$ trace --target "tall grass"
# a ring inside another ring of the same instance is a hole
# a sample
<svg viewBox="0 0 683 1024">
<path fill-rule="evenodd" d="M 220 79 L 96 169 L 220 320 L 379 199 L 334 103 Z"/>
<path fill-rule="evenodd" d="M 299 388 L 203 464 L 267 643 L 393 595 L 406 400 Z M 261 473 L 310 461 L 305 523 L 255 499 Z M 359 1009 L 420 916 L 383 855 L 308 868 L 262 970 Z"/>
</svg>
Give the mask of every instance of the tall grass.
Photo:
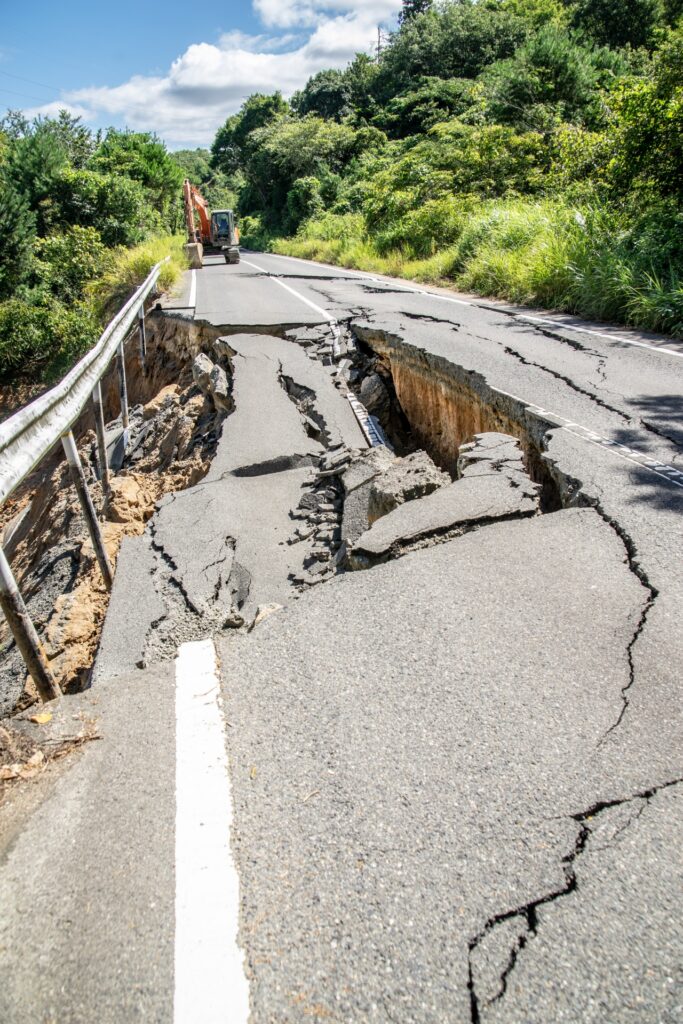
<svg viewBox="0 0 683 1024">
<path fill-rule="evenodd" d="M 110 316 L 117 310 L 145 279 L 154 265 L 169 256 L 171 260 L 162 267 L 159 277 L 159 289 L 166 291 L 172 289 L 189 265 L 184 249 L 186 239 L 184 235 L 170 235 L 151 238 L 130 249 L 121 248 L 114 252 L 110 266 L 106 273 L 92 284 L 91 293 L 102 316 Z"/>
<path fill-rule="evenodd" d="M 457 205 L 456 200 L 431 204 L 371 233 L 360 214 L 328 214 L 305 223 L 294 238 L 273 240 L 270 247 L 276 252 L 429 283 L 453 285 L 460 289 L 523 304 L 565 311 L 596 319 L 616 321 L 641 328 L 676 334 L 683 333 L 683 284 L 675 228 L 667 211 L 652 211 L 639 219 L 627 216 L 603 204 L 579 210 L 560 198 L 533 201 L 519 198 Z"/>
</svg>

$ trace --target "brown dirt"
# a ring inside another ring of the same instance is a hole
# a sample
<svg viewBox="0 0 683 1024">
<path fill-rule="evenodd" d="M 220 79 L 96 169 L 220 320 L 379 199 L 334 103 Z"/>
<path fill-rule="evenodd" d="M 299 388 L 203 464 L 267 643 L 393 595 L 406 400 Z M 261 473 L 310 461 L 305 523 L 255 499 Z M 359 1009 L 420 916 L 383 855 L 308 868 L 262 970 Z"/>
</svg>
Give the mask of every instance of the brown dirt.
<svg viewBox="0 0 683 1024">
<path fill-rule="evenodd" d="M 109 600 L 60 447 L 15 492 L 0 511 L 0 536 L 48 655 L 51 667 L 64 692 L 81 690 L 88 681 Z M 86 420 L 78 444 L 95 506 L 99 513 L 108 553 L 114 565 L 124 535 L 141 535 L 155 510 L 156 503 L 164 494 L 194 485 L 207 473 L 222 419 L 192 383 L 190 351 L 177 361 L 169 336 L 153 349 L 147 373 L 143 375 L 135 349 L 126 361 L 131 405 L 143 402 L 141 427 L 148 430 L 132 461 L 112 479 L 112 500 L 105 506 L 102 490 L 94 475 L 95 435 Z M 31 606 L 45 600 L 45 588 L 50 586 L 55 563 L 66 558 L 76 560 L 76 570 L 69 586 L 54 595 L 42 615 Z M 26 675 L 23 694 L 15 710 L 21 710 L 38 700 L 31 678 Z M 112 410 L 117 408 L 114 377 L 105 388 Z M 5 624 L 0 625 L 0 645 L 10 639 Z M 191 347 L 198 350 L 201 339 L 192 339 Z"/>
</svg>

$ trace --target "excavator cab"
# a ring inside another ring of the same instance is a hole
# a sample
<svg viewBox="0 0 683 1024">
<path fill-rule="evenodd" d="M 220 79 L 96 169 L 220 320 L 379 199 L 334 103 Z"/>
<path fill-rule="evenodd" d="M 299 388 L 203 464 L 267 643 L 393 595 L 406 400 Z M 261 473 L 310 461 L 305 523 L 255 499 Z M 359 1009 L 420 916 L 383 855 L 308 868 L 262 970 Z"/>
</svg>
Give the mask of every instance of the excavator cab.
<svg viewBox="0 0 683 1024">
<path fill-rule="evenodd" d="M 216 210 L 211 213 L 210 232 L 212 246 L 224 253 L 226 262 L 233 264 L 239 263 L 239 233 L 236 227 L 234 214 L 232 210 Z"/>
</svg>

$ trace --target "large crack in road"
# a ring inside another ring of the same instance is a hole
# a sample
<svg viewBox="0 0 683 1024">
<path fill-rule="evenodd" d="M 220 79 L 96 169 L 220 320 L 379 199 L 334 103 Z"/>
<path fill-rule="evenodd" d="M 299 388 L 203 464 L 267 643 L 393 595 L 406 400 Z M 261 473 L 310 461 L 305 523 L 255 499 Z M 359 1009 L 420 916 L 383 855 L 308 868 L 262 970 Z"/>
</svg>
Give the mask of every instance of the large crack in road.
<svg viewBox="0 0 683 1024">
<path fill-rule="evenodd" d="M 337 275 L 279 275 L 284 280 L 320 282 L 338 320 L 313 323 L 293 316 L 255 328 L 239 326 L 242 309 L 193 318 L 159 311 L 149 345 L 160 344 L 168 366 L 192 369 L 198 396 L 224 410 L 202 481 L 160 497 L 143 534 L 124 540 L 95 675 L 100 684 L 169 662 L 179 644 L 211 635 L 218 646 L 234 798 L 234 848 L 241 884 L 240 939 L 248 966 L 253 1020 L 470 1021 L 474 1024 L 546 1024 L 550 1020 L 661 1022 L 676 1008 L 670 951 L 681 927 L 667 909 L 676 858 L 681 775 L 675 739 L 676 613 L 682 583 L 666 562 L 676 549 L 668 441 L 659 430 L 640 432 L 638 417 L 602 400 L 554 351 L 547 362 L 534 354 L 539 337 L 598 364 L 605 391 L 615 378 L 606 353 L 536 324 L 513 347 L 466 309 L 457 322 L 414 304 L 388 321 L 380 304 L 392 289 Z M 658 448 L 615 450 L 609 435 L 625 425 Z M 635 953 L 619 936 L 622 919 L 637 937 Z M 376 297 L 379 307 L 366 309 L 357 294 Z"/>
</svg>

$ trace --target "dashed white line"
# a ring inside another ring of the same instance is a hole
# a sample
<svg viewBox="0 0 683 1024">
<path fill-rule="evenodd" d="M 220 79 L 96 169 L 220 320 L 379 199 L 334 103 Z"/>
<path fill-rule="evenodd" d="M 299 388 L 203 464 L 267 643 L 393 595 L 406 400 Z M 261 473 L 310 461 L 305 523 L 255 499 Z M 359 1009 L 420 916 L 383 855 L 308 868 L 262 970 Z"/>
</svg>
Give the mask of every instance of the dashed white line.
<svg viewBox="0 0 683 1024">
<path fill-rule="evenodd" d="M 514 399 L 533 412 L 540 415 L 546 414 L 559 422 L 559 427 L 576 437 L 609 450 L 614 454 L 656 475 L 677 487 L 683 489 L 683 474 L 674 467 L 659 463 L 646 454 L 638 452 L 611 439 L 605 437 L 550 410 L 546 410 L 517 396 L 493 387 L 499 393 Z M 243 260 L 247 264 L 267 276 L 297 298 L 315 310 L 338 331 L 338 323 L 332 315 L 260 266 Z M 471 303 L 450 297 L 436 295 L 435 297 L 461 305 L 471 305 Z M 433 293 L 408 288 L 403 289 L 419 294 L 432 295 Z M 376 281 L 380 279 L 367 277 L 365 280 Z"/>
<path fill-rule="evenodd" d="M 197 286 L 196 271 L 194 268 L 191 272 L 191 276 L 190 291 L 189 296 L 188 307 L 192 308 L 196 307 L 196 296 Z"/>
<path fill-rule="evenodd" d="M 535 415 L 542 417 L 548 417 L 558 421 L 558 427 L 577 438 L 609 451 L 614 455 L 638 466 L 656 475 L 683 490 L 683 473 L 674 467 L 662 463 L 647 455 L 611 439 L 607 438 L 588 428 L 554 412 L 527 401 L 518 396 L 494 387 L 497 392 L 518 402 Z"/>
<path fill-rule="evenodd" d="M 176 662 L 176 857 L 174 1024 L 246 1024 L 249 1014 L 249 989 L 238 944 L 239 882 L 230 847 L 232 806 L 215 649 L 211 639 L 181 645 Z"/>
</svg>

